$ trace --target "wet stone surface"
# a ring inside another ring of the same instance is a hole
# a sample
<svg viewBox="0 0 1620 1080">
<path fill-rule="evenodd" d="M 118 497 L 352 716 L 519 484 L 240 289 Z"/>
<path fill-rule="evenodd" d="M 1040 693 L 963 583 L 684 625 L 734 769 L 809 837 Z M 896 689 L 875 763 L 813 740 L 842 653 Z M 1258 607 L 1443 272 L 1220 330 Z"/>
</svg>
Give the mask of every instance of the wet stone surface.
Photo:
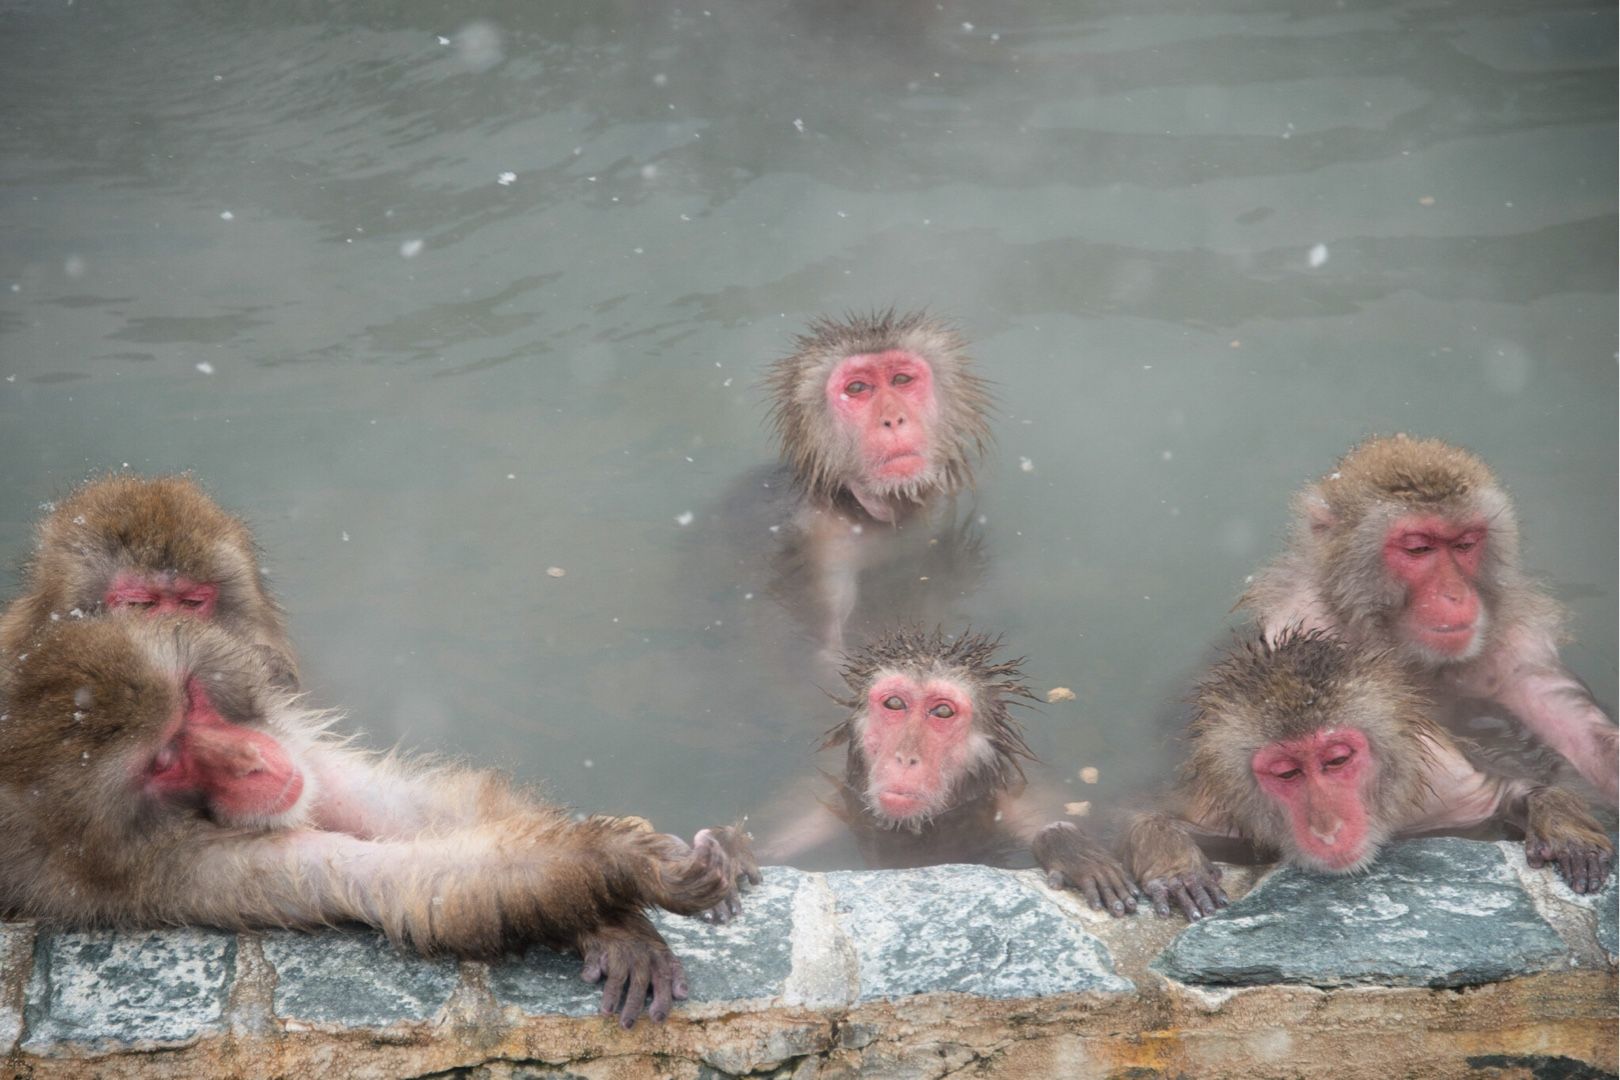
<svg viewBox="0 0 1620 1080">
<path fill-rule="evenodd" d="M 1088 991 L 1130 992 L 1133 984 L 1116 974 L 1104 944 L 1072 921 L 1059 907 L 1013 874 L 978 866 L 942 866 L 904 872 L 833 872 L 824 876 L 834 895 L 839 924 L 853 941 L 859 963 L 860 1001 L 953 990 L 993 998 L 1019 998 Z"/>
<path fill-rule="evenodd" d="M 120 1046 L 183 1042 L 220 1028 L 234 971 L 236 940 L 233 934 L 209 930 L 169 930 L 143 933 L 121 933 L 112 931 L 41 933 L 36 942 L 33 968 L 27 991 L 25 1050 L 62 1042 Z"/>
<path fill-rule="evenodd" d="M 273 1009 L 281 1019 L 348 1026 L 380 1027 L 396 1022 L 429 1019 L 442 1007 L 457 984 L 457 969 L 453 959 L 427 959 L 397 949 L 375 932 L 331 930 L 316 934 L 293 931 L 265 932 L 262 952 L 277 974 Z"/>
<path fill-rule="evenodd" d="M 1568 953 L 1562 941 L 1541 916 L 1494 844 L 1455 839 L 1427 839 L 1397 843 L 1364 875 L 1333 876 L 1284 867 L 1266 878 L 1254 891 L 1218 915 L 1188 927 L 1153 963 L 1154 968 L 1181 982 L 1222 985 L 1299 983 L 1322 986 L 1357 984 L 1461 987 L 1567 965 Z"/>
</svg>

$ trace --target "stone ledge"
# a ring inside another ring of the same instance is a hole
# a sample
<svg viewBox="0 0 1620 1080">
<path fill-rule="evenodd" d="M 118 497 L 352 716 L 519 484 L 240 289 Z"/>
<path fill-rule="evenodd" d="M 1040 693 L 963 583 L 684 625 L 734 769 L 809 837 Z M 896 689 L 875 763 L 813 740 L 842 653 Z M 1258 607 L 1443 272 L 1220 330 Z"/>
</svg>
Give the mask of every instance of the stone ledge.
<svg viewBox="0 0 1620 1080">
<path fill-rule="evenodd" d="M 1602 1076 L 1616 1071 L 1615 885 L 1588 899 L 1526 867 L 1517 845 L 1434 838 L 1397 845 L 1367 874 L 1353 878 L 1230 869 L 1230 892 L 1243 895 L 1222 915 L 1193 926 L 1145 913 L 1116 922 L 1045 886 L 1039 874 L 954 865 L 910 871 L 813 873 L 772 867 L 740 920 L 722 928 L 660 914 L 657 922 L 686 964 L 692 994 L 664 1027 L 641 1022 L 629 1033 L 596 1015 L 597 991 L 577 979 L 578 961 L 539 949 L 492 965 L 402 955 L 369 931 L 230 933 L 190 929 L 135 933 L 49 931 L 26 923 L 0 924 L 0 1049 L 10 1076 L 698 1077 L 1009 1076 Z"/>
</svg>

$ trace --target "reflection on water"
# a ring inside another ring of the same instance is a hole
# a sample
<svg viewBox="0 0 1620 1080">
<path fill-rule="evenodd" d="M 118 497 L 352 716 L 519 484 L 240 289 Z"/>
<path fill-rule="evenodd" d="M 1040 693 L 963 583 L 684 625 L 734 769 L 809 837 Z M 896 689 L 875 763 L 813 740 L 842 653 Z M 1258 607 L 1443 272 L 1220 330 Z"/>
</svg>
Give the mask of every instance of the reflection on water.
<svg viewBox="0 0 1620 1080">
<path fill-rule="evenodd" d="M 1616 692 L 1615 10 L 1580 5 L 1219 1 L 1214 4 L 821 3 L 483 4 L 475 21 L 439 4 L 5 4 L 0 84 L 0 549 L 20 561 L 37 506 L 96 468 L 195 469 L 221 501 L 256 523 L 320 704 L 343 703 L 378 746 L 401 741 L 505 765 L 587 809 L 629 808 L 682 828 L 762 808 L 780 786 L 813 774 L 812 748 L 838 712 L 795 661 L 799 632 L 739 563 L 695 557 L 728 488 L 772 457 L 756 380 L 812 314 L 923 304 L 959 319 L 999 397 L 998 452 L 979 472 L 985 570 L 957 616 L 1006 635 L 1037 689 L 1072 686 L 1079 697 L 1026 716 L 1032 744 L 1084 797 L 1106 799 L 1159 760 L 1163 719 L 1224 627 L 1245 577 L 1277 549 L 1289 494 L 1366 432 L 1408 430 L 1446 437 L 1482 452 L 1519 497 L 1530 564 L 1574 607 L 1572 664 L 1609 703 Z"/>
</svg>

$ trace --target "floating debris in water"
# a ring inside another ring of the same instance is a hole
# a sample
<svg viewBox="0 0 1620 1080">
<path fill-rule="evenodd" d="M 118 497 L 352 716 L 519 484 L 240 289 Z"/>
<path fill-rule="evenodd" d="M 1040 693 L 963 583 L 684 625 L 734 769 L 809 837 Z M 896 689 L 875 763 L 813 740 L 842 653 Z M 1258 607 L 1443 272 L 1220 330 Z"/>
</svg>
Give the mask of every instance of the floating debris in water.
<svg viewBox="0 0 1620 1080">
<path fill-rule="evenodd" d="M 804 121 L 800 118 L 795 118 L 793 121 L 793 125 L 797 132 L 801 134 L 805 133 L 806 127 Z"/>
<path fill-rule="evenodd" d="M 1087 766 L 1082 768 L 1078 771 L 1078 775 L 1082 782 L 1088 784 L 1096 784 L 1099 779 L 1099 770 L 1095 767 L 1091 766 Z"/>
<path fill-rule="evenodd" d="M 213 374 L 215 369 L 211 363 L 204 361 L 196 363 L 195 368 L 198 372 L 209 375 Z"/>
<path fill-rule="evenodd" d="M 1420 197 L 1418 201 L 1421 206 L 1428 207 L 1434 206 L 1437 203 L 1435 197 L 1431 195 L 1426 195 L 1421 197 Z"/>
<path fill-rule="evenodd" d="M 498 185 L 506 186 L 511 185 L 517 178 L 517 173 L 510 171 L 505 171 L 499 174 L 497 181 Z"/>
<path fill-rule="evenodd" d="M 1071 816 L 1084 817 L 1089 815 L 1091 807 L 1090 801 L 1077 801 L 1064 803 L 1064 811 L 1066 815 Z"/>
<path fill-rule="evenodd" d="M 1019 466 L 1021 470 L 1026 473 L 1032 473 L 1036 470 L 1032 459 L 1028 457 L 1019 457 Z"/>
<path fill-rule="evenodd" d="M 694 514 L 690 511 L 685 511 L 675 516 L 675 520 L 677 524 L 683 527 L 691 524 L 694 519 Z"/>
<path fill-rule="evenodd" d="M 1060 686 L 1053 688 L 1046 693 L 1046 702 L 1051 703 L 1076 700 L 1077 695 L 1072 689 Z"/>
<path fill-rule="evenodd" d="M 234 220 L 234 216 L 233 212 L 229 210 L 226 210 L 221 212 L 219 216 L 221 220 L 228 222 Z"/>
<path fill-rule="evenodd" d="M 1329 260 L 1329 248 L 1324 244 L 1318 243 L 1311 248 L 1308 255 L 1308 261 L 1311 268 L 1319 268 Z"/>
<path fill-rule="evenodd" d="M 557 566 L 551 566 L 546 568 L 545 572 L 547 576 L 554 578 L 563 578 L 566 574 L 565 569 Z"/>
<path fill-rule="evenodd" d="M 401 256 L 408 259 L 413 258 L 423 250 L 424 241 L 420 239 L 410 239 L 401 244 L 400 251 Z"/>
</svg>

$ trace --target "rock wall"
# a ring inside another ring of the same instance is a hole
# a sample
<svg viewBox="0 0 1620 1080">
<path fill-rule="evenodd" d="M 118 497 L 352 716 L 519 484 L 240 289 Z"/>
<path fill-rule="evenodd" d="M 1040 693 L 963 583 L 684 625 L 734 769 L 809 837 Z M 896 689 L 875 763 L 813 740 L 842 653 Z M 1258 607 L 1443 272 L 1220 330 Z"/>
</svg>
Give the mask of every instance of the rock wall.
<svg viewBox="0 0 1620 1080">
<path fill-rule="evenodd" d="M 958 865 L 903 872 L 808 873 L 772 867 L 741 920 L 723 928 L 666 916 L 658 924 L 686 963 L 692 995 L 662 1027 L 642 1021 L 629 1033 L 596 1015 L 597 992 L 577 978 L 578 961 L 539 950 L 495 964 L 422 959 L 397 952 L 371 932 L 58 932 L 23 923 L 0 924 L 0 1045 L 5 1075 L 24 1077 L 554 1077 L 607 1078 L 1060 1077 L 1598 1077 L 1617 1071 L 1616 887 L 1583 899 L 1525 863 L 1517 845 L 1434 839 L 1400 844 L 1363 877 L 1328 878 L 1292 871 L 1228 870 L 1229 893 L 1242 897 L 1218 917 L 1193 925 L 1144 913 L 1116 922 L 1045 886 L 1037 874 Z"/>
</svg>

